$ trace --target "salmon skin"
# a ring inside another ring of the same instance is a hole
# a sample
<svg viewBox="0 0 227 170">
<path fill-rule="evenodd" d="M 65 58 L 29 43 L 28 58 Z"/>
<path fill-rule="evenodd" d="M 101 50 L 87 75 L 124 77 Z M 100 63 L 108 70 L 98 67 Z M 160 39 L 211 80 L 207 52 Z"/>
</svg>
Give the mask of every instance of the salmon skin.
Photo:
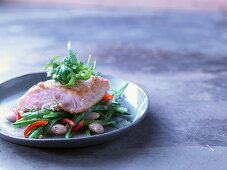
<svg viewBox="0 0 227 170">
<path fill-rule="evenodd" d="M 53 80 L 49 80 L 44 82 L 40 82 L 32 87 L 18 100 L 17 104 L 18 108 L 25 111 L 26 110 L 36 109 L 37 110 L 45 108 L 49 108 L 57 104 L 57 108 L 56 106 L 54 110 L 58 111 L 60 110 L 68 112 L 72 114 L 75 114 L 83 112 L 87 110 L 101 100 L 105 93 L 107 93 L 110 88 L 110 84 L 108 80 L 104 78 L 97 76 L 91 76 L 89 80 L 80 80 L 76 85 L 69 87 L 63 85 Z"/>
</svg>

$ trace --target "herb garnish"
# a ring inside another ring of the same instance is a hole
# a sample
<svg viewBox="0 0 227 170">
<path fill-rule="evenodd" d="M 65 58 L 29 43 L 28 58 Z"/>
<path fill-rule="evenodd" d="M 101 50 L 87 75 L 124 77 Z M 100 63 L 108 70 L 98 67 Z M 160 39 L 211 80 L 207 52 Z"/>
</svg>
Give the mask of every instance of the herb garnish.
<svg viewBox="0 0 227 170">
<path fill-rule="evenodd" d="M 50 61 L 45 67 L 45 69 L 47 72 L 48 77 L 52 77 L 52 79 L 64 85 L 68 86 L 72 86 L 76 84 L 78 80 L 87 80 L 94 74 L 93 71 L 95 67 L 96 62 L 91 60 L 91 56 L 90 55 L 86 65 L 78 59 L 75 52 L 73 51 L 71 47 L 71 43 L 69 41 L 68 46 L 68 55 L 61 61 L 57 60 L 60 58 L 57 56 L 53 56 L 50 60 Z"/>
</svg>

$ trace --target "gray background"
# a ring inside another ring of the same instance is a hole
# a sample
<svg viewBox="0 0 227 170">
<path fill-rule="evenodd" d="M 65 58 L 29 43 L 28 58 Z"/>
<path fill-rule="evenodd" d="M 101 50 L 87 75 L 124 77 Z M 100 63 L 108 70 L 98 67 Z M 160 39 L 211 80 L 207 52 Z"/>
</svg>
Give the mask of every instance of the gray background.
<svg viewBox="0 0 227 170">
<path fill-rule="evenodd" d="M 123 78 L 138 84 L 147 90 L 150 100 L 149 114 L 137 129 L 116 140 L 103 144 L 85 148 L 65 149 L 38 149 L 19 146 L 0 140 L 0 169 L 41 169 L 45 168 L 52 169 L 152 169 L 226 169 L 227 145 L 227 78 L 227 14 L 219 12 L 145 12 L 129 10 L 104 10 L 60 8 L 2 5 L 0 9 L 0 82 L 26 73 L 43 71 L 45 64 L 51 55 L 65 55 L 67 41 L 71 41 L 73 46 L 78 52 L 79 57 L 84 61 L 90 53 L 97 61 L 97 71 Z"/>
</svg>

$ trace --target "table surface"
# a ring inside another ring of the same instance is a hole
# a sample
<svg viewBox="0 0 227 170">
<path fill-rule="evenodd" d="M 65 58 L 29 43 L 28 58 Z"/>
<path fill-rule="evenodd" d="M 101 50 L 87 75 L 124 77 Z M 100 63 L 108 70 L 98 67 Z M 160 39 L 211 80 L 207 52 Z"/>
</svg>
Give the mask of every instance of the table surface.
<svg viewBox="0 0 227 170">
<path fill-rule="evenodd" d="M 113 10 L 59 8 L 4 5 L 0 7 L 0 78 L 1 82 L 14 77 L 27 73 L 43 71 L 43 67 L 51 55 L 64 55 L 66 51 L 66 44 L 70 40 L 73 46 L 78 52 L 79 57 L 83 60 L 91 53 L 97 61 L 97 70 L 103 73 L 120 77 L 136 83 L 147 89 L 150 100 L 150 107 L 148 116 L 136 129 L 113 141 L 99 145 L 82 148 L 60 149 L 39 149 L 15 145 L 0 139 L 0 169 L 15 169 L 19 167 L 26 169 L 34 168 L 39 169 L 63 169 L 174 169 L 226 169 L 227 143 L 227 63 L 227 15 L 219 12 L 152 12 Z"/>
</svg>

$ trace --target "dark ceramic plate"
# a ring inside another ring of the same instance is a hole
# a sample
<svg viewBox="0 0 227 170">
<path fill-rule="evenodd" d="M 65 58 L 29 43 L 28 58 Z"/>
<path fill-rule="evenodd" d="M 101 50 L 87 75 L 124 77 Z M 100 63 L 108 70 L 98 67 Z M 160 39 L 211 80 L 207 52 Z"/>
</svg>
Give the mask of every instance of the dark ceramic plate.
<svg viewBox="0 0 227 170">
<path fill-rule="evenodd" d="M 5 82 L 0 85 L 0 137 L 8 141 L 13 143 L 35 147 L 78 147 L 99 144 L 116 138 L 120 136 L 140 123 L 145 116 L 148 108 L 149 102 L 148 98 L 144 91 L 141 88 L 134 84 L 129 82 L 129 85 L 125 91 L 126 98 L 123 102 L 123 105 L 130 109 L 131 114 L 129 118 L 132 123 L 126 123 L 121 125 L 122 127 L 118 129 L 109 129 L 103 134 L 91 136 L 85 136 L 82 134 L 77 135 L 70 139 L 66 139 L 63 137 L 51 137 L 40 140 L 41 139 L 27 139 L 23 137 L 23 129 L 16 129 L 11 126 L 9 122 L 4 119 L 8 111 L 10 106 L 15 106 L 17 99 L 29 89 L 33 85 L 37 84 L 38 82 L 47 80 L 46 73 L 35 73 L 18 77 Z M 127 81 L 125 80 L 109 76 L 104 76 L 109 80 L 111 84 L 111 89 L 117 89 L 123 86 Z"/>
</svg>

